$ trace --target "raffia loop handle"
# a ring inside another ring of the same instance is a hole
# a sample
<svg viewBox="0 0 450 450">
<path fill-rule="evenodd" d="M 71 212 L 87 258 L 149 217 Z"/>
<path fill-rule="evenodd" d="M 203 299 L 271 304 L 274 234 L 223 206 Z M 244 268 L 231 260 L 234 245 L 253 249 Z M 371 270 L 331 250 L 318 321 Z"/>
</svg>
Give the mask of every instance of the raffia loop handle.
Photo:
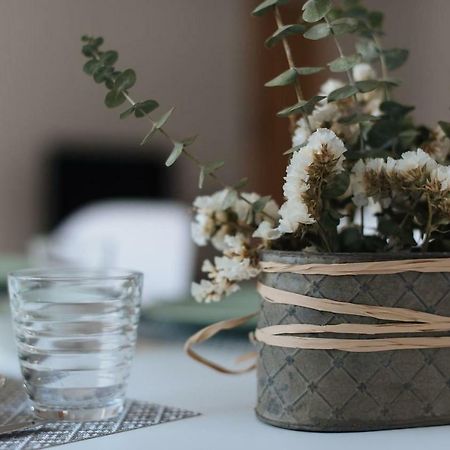
<svg viewBox="0 0 450 450">
<path fill-rule="evenodd" d="M 265 301 L 277 304 L 291 305 L 323 312 L 371 318 L 390 322 L 379 324 L 350 324 L 344 323 L 336 325 L 293 324 L 270 326 L 255 330 L 251 337 L 256 341 L 267 345 L 288 348 L 324 350 L 338 350 L 350 352 L 373 352 L 411 349 L 450 348 L 450 336 L 427 336 L 423 333 L 438 332 L 450 333 L 450 317 L 443 316 L 405 308 L 365 305 L 323 298 L 318 298 L 279 289 L 258 283 L 258 291 Z M 429 258 L 404 260 L 333 264 L 288 264 L 264 261 L 260 263 L 263 273 L 291 273 L 305 275 L 343 276 L 350 275 L 386 275 L 413 271 L 425 273 L 450 272 L 450 258 Z M 193 350 L 192 346 L 207 340 L 221 331 L 236 328 L 257 315 L 252 314 L 244 317 L 223 321 L 204 328 L 187 340 L 184 350 L 193 358 L 199 362 L 222 373 L 231 374 L 245 373 L 253 369 L 255 364 L 242 369 L 230 370 L 201 356 Z M 319 333 L 368 335 L 369 339 L 359 337 L 355 339 L 301 336 L 305 334 L 321 334 Z M 397 334 L 417 334 L 413 337 L 395 336 Z M 372 337 L 381 334 L 395 337 Z"/>
<path fill-rule="evenodd" d="M 202 356 L 192 349 L 194 345 L 199 344 L 208 340 L 220 332 L 227 330 L 234 329 L 246 323 L 257 315 L 257 312 L 249 315 L 237 318 L 221 321 L 206 327 L 200 330 L 189 338 L 185 343 L 184 350 L 189 356 L 198 362 L 221 373 L 228 374 L 242 374 L 251 371 L 256 367 L 255 363 L 240 369 L 229 369 L 221 365 Z M 241 356 L 237 361 L 238 363 L 243 362 L 250 358 L 254 359 L 254 353 Z"/>
</svg>

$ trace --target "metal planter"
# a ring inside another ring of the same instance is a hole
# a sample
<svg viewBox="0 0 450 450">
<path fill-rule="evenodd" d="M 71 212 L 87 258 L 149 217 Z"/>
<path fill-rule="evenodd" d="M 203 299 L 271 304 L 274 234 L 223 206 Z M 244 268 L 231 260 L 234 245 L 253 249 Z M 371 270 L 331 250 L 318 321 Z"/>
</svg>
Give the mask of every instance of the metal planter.
<svg viewBox="0 0 450 450">
<path fill-rule="evenodd" d="M 258 396 L 256 414 L 264 422 L 284 428 L 312 431 L 359 431 L 450 424 L 450 349 L 401 350 L 365 353 L 352 353 L 335 350 L 313 350 L 291 349 L 258 344 L 257 386 Z M 390 275 L 358 275 L 333 277 L 320 275 L 302 275 L 286 273 L 263 273 L 260 281 L 269 286 L 306 295 L 362 304 L 399 307 L 450 316 L 450 273 L 424 273 L 410 272 Z M 319 325 L 345 323 L 381 323 L 376 319 L 339 315 L 286 305 L 263 302 L 258 324 L 259 328 L 272 325 L 296 323 L 306 323 Z M 408 259 L 426 257 L 450 257 L 450 254 L 309 254 L 294 252 L 264 251 L 261 256 L 262 260 L 294 264 L 311 263 L 336 263 Z M 428 336 L 440 336 L 446 333 L 429 333 Z"/>
</svg>

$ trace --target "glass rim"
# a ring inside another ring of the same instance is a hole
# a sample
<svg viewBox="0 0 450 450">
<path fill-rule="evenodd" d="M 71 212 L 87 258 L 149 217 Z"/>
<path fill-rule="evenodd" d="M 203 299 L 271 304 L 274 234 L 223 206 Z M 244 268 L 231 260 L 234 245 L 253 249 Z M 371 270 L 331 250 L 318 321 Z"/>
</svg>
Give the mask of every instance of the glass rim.
<svg viewBox="0 0 450 450">
<path fill-rule="evenodd" d="M 8 279 L 16 279 L 26 281 L 76 281 L 121 280 L 143 278 L 143 273 L 139 271 L 127 269 L 104 267 L 106 268 L 72 267 L 48 267 L 46 268 L 32 268 L 16 270 L 8 273 Z"/>
</svg>

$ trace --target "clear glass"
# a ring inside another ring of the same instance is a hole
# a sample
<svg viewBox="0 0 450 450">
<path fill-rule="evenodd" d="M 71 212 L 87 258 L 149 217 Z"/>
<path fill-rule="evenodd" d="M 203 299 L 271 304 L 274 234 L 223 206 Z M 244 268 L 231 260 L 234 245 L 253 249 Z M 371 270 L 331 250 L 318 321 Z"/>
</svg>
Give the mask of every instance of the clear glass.
<svg viewBox="0 0 450 450">
<path fill-rule="evenodd" d="M 37 416 L 48 419 L 81 421 L 107 419 L 120 413 L 123 408 L 127 382 L 134 353 L 141 298 L 143 278 L 141 273 L 117 270 L 94 270 L 70 269 L 27 270 L 10 273 L 8 282 L 12 315 L 20 364 L 26 390 L 30 398 L 32 409 Z"/>
</svg>

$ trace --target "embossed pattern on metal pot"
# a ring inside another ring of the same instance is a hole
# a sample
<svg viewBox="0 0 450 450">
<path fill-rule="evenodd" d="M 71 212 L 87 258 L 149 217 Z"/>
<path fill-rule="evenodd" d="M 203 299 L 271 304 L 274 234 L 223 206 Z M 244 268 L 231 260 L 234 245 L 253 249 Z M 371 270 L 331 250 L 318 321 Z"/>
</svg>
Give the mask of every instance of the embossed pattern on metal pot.
<svg viewBox="0 0 450 450">
<path fill-rule="evenodd" d="M 450 424 L 450 349 L 402 350 L 362 353 L 353 353 L 334 350 L 313 350 L 291 349 L 258 344 L 258 396 L 256 414 L 263 421 L 273 425 L 291 429 L 315 431 L 356 431 Z M 269 286 L 309 296 L 353 303 L 404 308 L 450 316 L 450 273 L 424 273 L 410 272 L 388 275 L 375 275 L 333 276 L 266 273 L 261 275 L 261 281 Z M 264 301 L 261 308 L 258 327 L 282 324 L 305 323 L 321 325 L 344 323 L 382 323 L 376 319 L 340 315 L 281 304 L 273 304 Z M 419 254 L 308 254 L 293 252 L 266 251 L 261 254 L 262 260 L 293 264 L 312 263 L 336 263 L 393 260 L 429 257 L 450 257 L 449 253 Z M 428 333 L 429 336 L 440 336 L 446 333 Z"/>
</svg>

